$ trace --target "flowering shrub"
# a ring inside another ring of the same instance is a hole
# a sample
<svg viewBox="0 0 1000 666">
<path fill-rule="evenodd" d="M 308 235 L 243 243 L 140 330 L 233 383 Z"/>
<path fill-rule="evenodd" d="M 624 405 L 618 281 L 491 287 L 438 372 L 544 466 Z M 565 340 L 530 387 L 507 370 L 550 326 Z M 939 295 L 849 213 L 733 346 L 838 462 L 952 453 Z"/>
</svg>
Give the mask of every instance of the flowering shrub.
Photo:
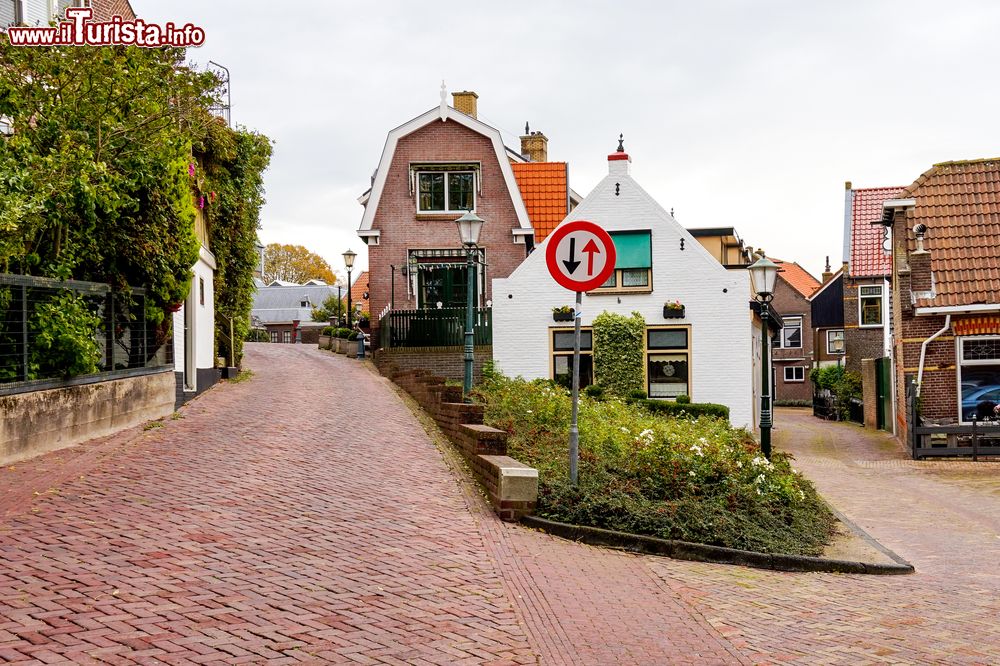
<svg viewBox="0 0 1000 666">
<path fill-rule="evenodd" d="M 680 310 L 684 309 L 684 305 L 678 300 L 668 301 L 664 303 L 664 307 L 669 310 Z"/>
<path fill-rule="evenodd" d="M 748 432 L 730 427 L 725 420 L 711 417 L 673 418 L 616 400 L 598 401 L 581 396 L 579 421 L 580 439 L 579 484 L 575 487 L 568 483 L 568 439 L 570 400 L 566 391 L 545 380 L 528 381 L 491 375 L 477 391 L 478 399 L 484 403 L 486 423 L 509 432 L 509 455 L 539 470 L 540 491 L 537 515 L 555 520 L 660 537 L 766 552 L 819 554 L 831 534 L 833 518 L 810 482 L 792 469 L 786 456 L 778 452 L 768 462 Z"/>
</svg>

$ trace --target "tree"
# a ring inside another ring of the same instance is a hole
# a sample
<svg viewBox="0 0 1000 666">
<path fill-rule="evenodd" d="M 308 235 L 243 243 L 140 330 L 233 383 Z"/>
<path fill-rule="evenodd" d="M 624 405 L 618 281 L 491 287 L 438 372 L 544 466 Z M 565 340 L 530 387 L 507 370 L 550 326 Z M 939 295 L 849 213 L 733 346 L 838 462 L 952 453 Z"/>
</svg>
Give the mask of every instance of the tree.
<svg viewBox="0 0 1000 666">
<path fill-rule="evenodd" d="M 323 258 L 300 245 L 285 245 L 273 243 L 266 246 L 264 258 L 264 270 L 263 279 L 266 284 L 274 280 L 280 280 L 302 284 L 312 279 L 322 280 L 331 285 L 336 283 L 338 278 L 336 274 Z"/>
<path fill-rule="evenodd" d="M 344 316 L 346 309 L 346 302 L 343 297 L 339 301 L 336 295 L 332 294 L 326 298 L 320 307 L 313 309 L 312 314 L 313 321 L 329 321 L 331 317 L 337 317 L 339 319 Z"/>
</svg>

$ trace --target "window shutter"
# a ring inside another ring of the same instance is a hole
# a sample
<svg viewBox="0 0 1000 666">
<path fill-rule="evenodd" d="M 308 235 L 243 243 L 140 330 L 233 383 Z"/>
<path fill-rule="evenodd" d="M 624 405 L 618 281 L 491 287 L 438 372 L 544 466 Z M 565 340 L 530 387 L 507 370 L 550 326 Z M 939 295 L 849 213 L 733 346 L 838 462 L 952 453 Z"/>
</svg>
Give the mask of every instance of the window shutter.
<svg viewBox="0 0 1000 666">
<path fill-rule="evenodd" d="M 610 234 L 614 243 L 617 257 L 616 269 L 646 269 L 651 268 L 651 238 L 649 230 L 640 232 L 611 232 Z"/>
</svg>

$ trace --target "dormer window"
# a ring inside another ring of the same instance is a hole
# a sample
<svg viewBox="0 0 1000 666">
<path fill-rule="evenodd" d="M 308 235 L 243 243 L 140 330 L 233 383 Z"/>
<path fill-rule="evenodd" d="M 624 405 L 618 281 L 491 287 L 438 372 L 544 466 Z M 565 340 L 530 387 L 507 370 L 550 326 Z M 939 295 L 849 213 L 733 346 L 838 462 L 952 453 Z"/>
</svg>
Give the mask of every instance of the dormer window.
<svg viewBox="0 0 1000 666">
<path fill-rule="evenodd" d="M 474 172 L 418 172 L 419 191 L 418 196 L 418 211 L 423 212 L 464 212 L 475 208 L 474 183 Z"/>
<path fill-rule="evenodd" d="M 416 194 L 417 214 L 457 214 L 476 209 L 476 197 L 481 187 L 478 176 L 479 163 L 422 163 L 411 165 L 411 194 Z"/>
</svg>

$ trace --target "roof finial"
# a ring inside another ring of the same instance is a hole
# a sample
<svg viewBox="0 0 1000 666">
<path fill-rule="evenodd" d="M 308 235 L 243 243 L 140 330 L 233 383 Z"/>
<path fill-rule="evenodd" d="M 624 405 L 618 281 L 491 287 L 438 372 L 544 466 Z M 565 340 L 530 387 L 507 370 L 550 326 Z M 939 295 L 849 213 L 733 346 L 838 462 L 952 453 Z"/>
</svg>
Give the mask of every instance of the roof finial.
<svg viewBox="0 0 1000 666">
<path fill-rule="evenodd" d="M 525 128 L 525 136 L 530 135 L 530 130 L 528 121 L 526 121 Z"/>
<path fill-rule="evenodd" d="M 829 255 L 827 255 L 826 258 L 825 271 L 830 273 L 831 269 Z"/>
<path fill-rule="evenodd" d="M 625 152 L 623 145 L 623 134 L 620 134 L 619 141 L 619 145 L 616 152 L 623 153 Z"/>
</svg>

